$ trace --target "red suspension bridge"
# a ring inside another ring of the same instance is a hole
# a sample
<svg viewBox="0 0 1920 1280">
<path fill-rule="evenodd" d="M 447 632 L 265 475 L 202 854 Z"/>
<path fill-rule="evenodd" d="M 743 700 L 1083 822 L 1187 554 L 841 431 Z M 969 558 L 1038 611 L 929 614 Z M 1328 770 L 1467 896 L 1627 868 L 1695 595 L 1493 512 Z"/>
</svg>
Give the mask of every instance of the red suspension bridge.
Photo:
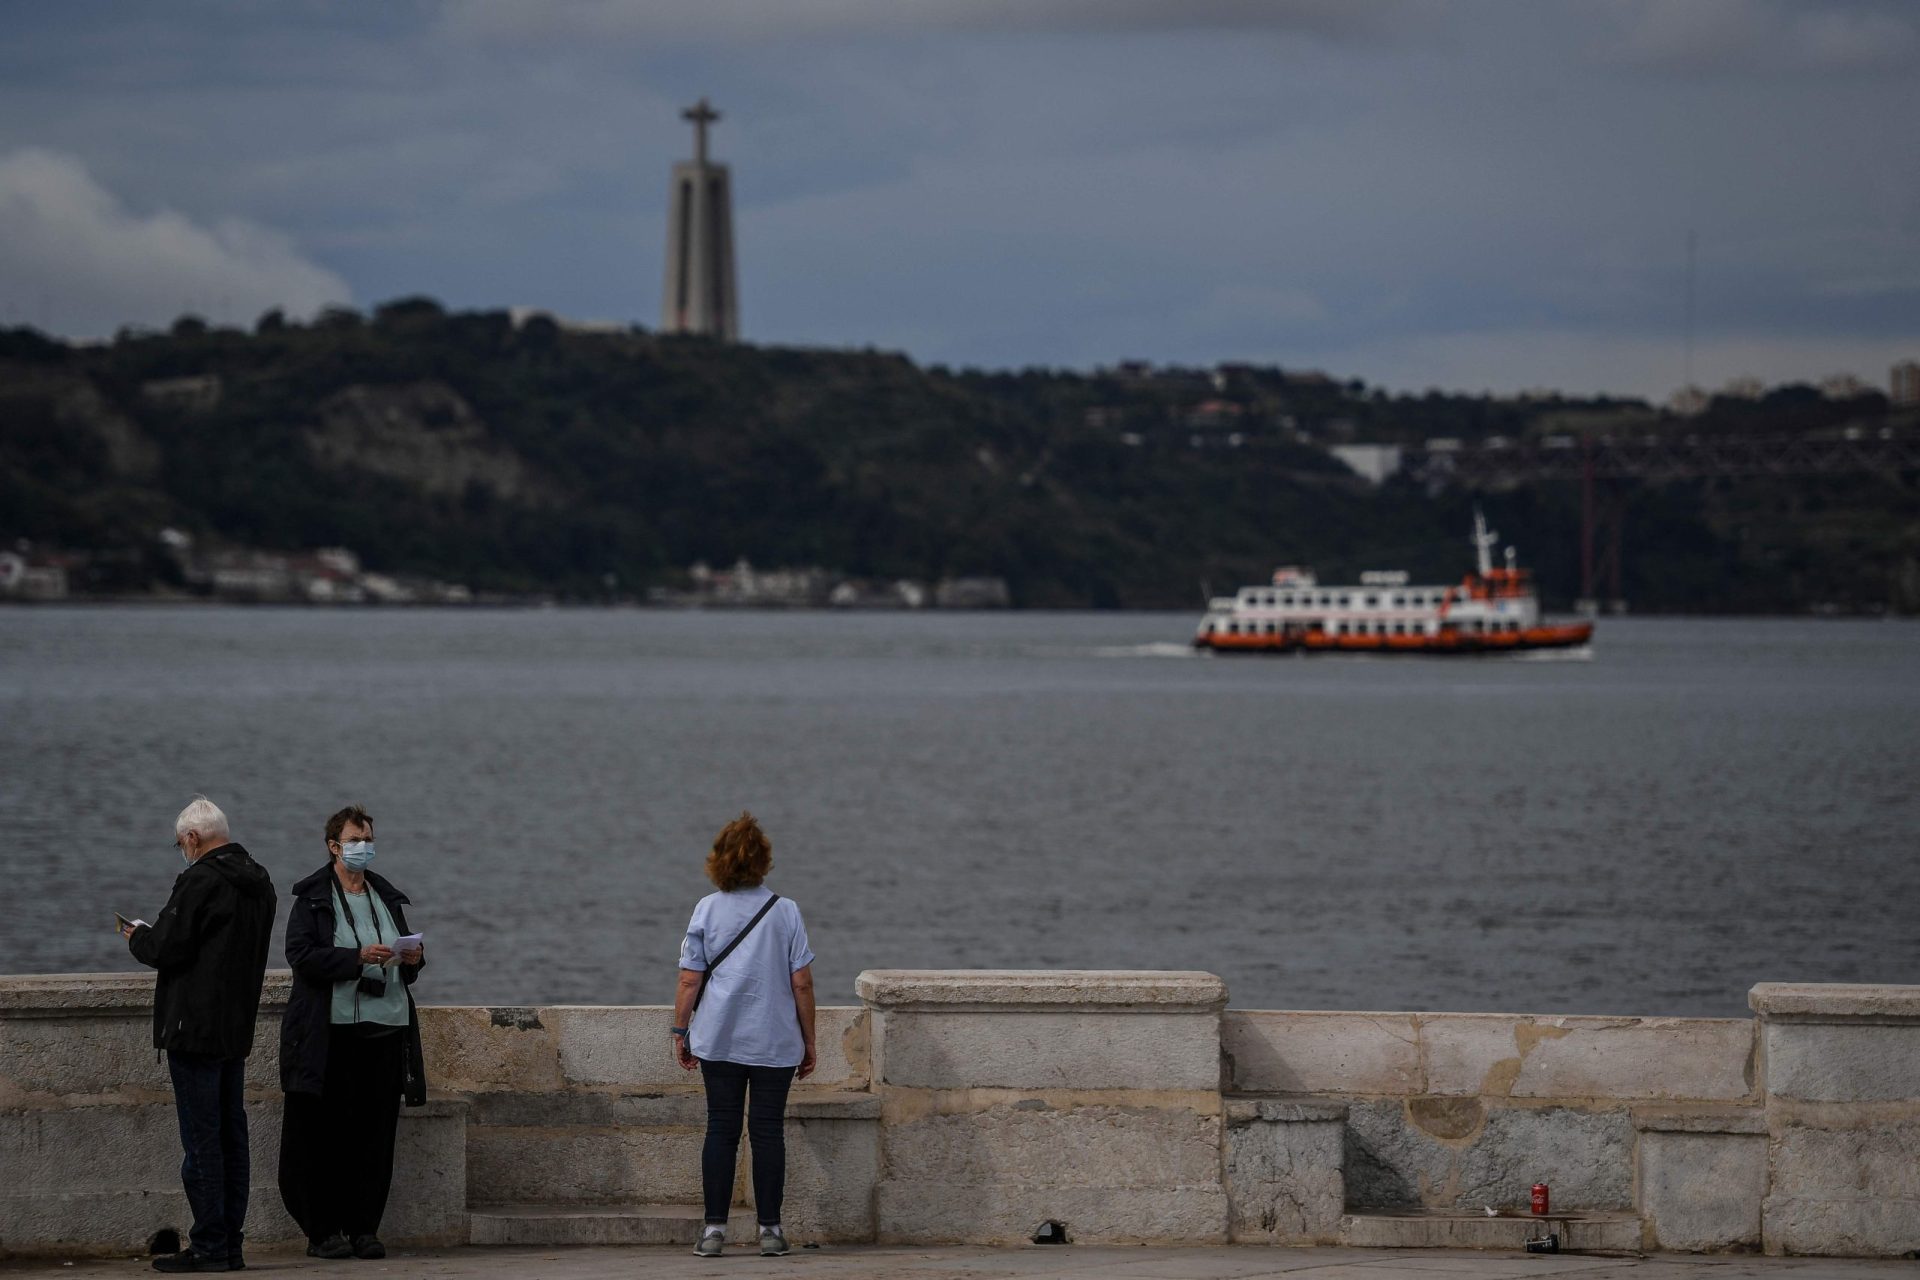
<svg viewBox="0 0 1920 1280">
<path fill-rule="evenodd" d="M 1610 601 L 1621 601 L 1621 541 L 1626 495 L 1633 486 L 1697 479 L 1768 477 L 1795 479 L 1819 476 L 1878 474 L 1892 477 L 1920 473 L 1920 421 L 1910 414 L 1893 424 L 1845 427 L 1809 434 L 1738 436 L 1691 434 L 1549 435 L 1519 442 L 1492 438 L 1476 443 L 1435 439 L 1402 451 L 1401 469 L 1427 484 L 1481 488 L 1556 481 L 1579 481 L 1582 495 L 1581 544 L 1582 598 L 1592 606 L 1604 575 Z"/>
</svg>

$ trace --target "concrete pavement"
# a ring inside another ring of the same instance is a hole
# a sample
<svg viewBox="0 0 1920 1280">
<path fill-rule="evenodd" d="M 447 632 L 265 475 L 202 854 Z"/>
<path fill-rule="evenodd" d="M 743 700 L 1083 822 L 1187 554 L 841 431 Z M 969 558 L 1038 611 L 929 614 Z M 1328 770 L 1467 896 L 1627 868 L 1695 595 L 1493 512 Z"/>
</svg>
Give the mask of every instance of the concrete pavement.
<svg viewBox="0 0 1920 1280">
<path fill-rule="evenodd" d="M 294 1252 L 264 1250 L 250 1255 L 250 1272 L 266 1277 L 336 1276 L 337 1280 L 390 1280 L 394 1278 L 489 1277 L 510 1280 L 701 1280 L 791 1275 L 796 1277 L 919 1280 L 1205 1280 L 1460 1280 L 1561 1276 L 1587 1280 L 1866 1280 L 1920 1277 L 1916 1262 L 1717 1255 L 1656 1255 L 1643 1258 L 1289 1247 L 1119 1248 L 1069 1246 L 1008 1248 L 843 1246 L 796 1250 L 785 1259 L 762 1259 L 750 1248 L 738 1248 L 719 1260 L 696 1259 L 687 1247 L 495 1247 L 408 1251 L 378 1262 L 320 1262 Z M 155 1275 L 145 1259 L 63 1261 L 44 1260 L 0 1262 L 0 1277 L 53 1275 L 94 1280 Z"/>
</svg>

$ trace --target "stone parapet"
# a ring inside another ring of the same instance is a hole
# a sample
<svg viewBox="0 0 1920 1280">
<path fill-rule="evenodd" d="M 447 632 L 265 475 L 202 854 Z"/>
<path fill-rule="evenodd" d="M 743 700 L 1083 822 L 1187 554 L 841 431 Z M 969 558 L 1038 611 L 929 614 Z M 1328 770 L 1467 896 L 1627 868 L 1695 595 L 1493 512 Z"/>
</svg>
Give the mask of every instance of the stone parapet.
<svg viewBox="0 0 1920 1280">
<path fill-rule="evenodd" d="M 868 971 L 858 981 L 863 1005 L 819 1010 L 819 1072 L 792 1092 L 786 1124 L 789 1225 L 800 1240 L 1005 1243 L 1052 1219 L 1080 1242 L 1303 1244 L 1339 1240 L 1505 1247 L 1517 1217 L 1484 1218 L 1482 1205 L 1518 1209 L 1534 1181 L 1549 1182 L 1557 1221 L 1586 1224 L 1591 1246 L 1722 1251 L 1898 1256 L 1920 1244 L 1920 988 L 1763 983 L 1750 994 L 1755 1020 L 1225 1009 L 1225 984 L 1208 973 Z M 665 1006 L 422 1007 L 432 1104 L 404 1111 L 388 1235 L 396 1243 L 679 1239 L 696 1223 L 705 1108 L 699 1078 L 672 1062 Z M 158 1229 L 185 1227 L 169 1080 L 150 1038 L 150 975 L 0 977 L 0 1253 L 136 1251 Z M 265 1243 L 293 1235 L 272 1184 L 278 1138 L 277 1029 L 288 977 L 270 973 L 247 1083 L 256 1179 L 248 1238 Z M 733 1189 L 737 1218 L 750 1204 L 750 1149 L 744 1143 Z"/>
<path fill-rule="evenodd" d="M 1233 1089 L 1248 1092 L 1391 1096 L 1480 1097 L 1540 1100 L 1747 1100 L 1756 1097 L 1754 1024 L 1749 1020 L 1480 1014 L 1229 1011 L 1222 1021 Z"/>
<path fill-rule="evenodd" d="M 1030 971 L 929 972 L 869 971 L 856 984 L 868 1007 L 873 1085 L 883 1104 L 876 1212 L 879 1239 L 1003 1243 L 1027 1238 L 1042 1221 L 1055 1220 L 1076 1240 L 1223 1242 L 1227 1236 L 1218 1027 L 1226 989 L 1219 978 L 1201 973 Z"/>
<path fill-rule="evenodd" d="M 1920 1249 L 1920 986 L 1845 984 L 1760 984 L 1750 991 L 1749 1002 L 1759 1016 L 1763 1046 L 1768 1175 L 1762 1209 L 1762 1234 L 1767 1252 L 1898 1256 Z"/>
<path fill-rule="evenodd" d="M 1750 988 L 1748 1004 L 1763 1020 L 1773 1024 L 1798 1021 L 1896 1024 L 1920 1023 L 1920 985 L 1792 983 L 1762 983 Z"/>
<path fill-rule="evenodd" d="M 1073 1012 L 1139 1010 L 1217 1011 L 1225 1007 L 1227 993 L 1224 981 L 1213 974 L 1191 971 L 962 970 L 944 971 L 866 970 L 856 979 L 856 991 L 868 1008 L 887 1010 L 937 1009 L 945 1011 L 968 1009 Z"/>
</svg>

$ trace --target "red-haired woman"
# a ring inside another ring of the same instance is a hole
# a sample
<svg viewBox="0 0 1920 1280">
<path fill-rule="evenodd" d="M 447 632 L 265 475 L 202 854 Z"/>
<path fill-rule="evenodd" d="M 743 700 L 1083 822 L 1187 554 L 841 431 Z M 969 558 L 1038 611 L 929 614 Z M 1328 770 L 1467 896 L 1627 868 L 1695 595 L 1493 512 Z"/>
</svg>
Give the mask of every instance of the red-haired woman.
<svg viewBox="0 0 1920 1280">
<path fill-rule="evenodd" d="M 712 1258 L 722 1252 L 743 1117 L 752 1143 L 752 1174 L 762 1256 L 782 1256 L 790 1250 L 780 1221 L 785 1175 L 783 1116 L 792 1080 L 810 1075 L 816 1062 L 815 1003 L 810 966 L 814 958 L 798 906 L 762 886 L 772 863 L 770 842 L 750 813 L 744 813 L 720 831 L 706 860 L 706 873 L 718 890 L 697 903 L 683 940 L 672 1037 L 675 1055 L 682 1068 L 702 1070 L 709 1118 L 702 1156 L 705 1225 L 695 1253 Z"/>
</svg>

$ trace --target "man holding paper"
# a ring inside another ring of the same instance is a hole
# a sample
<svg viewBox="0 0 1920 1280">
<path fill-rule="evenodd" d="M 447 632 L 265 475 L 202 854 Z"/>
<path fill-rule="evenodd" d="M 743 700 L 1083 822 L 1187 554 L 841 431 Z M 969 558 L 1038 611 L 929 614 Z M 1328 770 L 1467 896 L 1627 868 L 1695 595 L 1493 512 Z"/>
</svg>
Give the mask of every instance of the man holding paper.
<svg viewBox="0 0 1920 1280">
<path fill-rule="evenodd" d="M 156 970 L 154 1044 L 166 1052 L 184 1153 L 182 1177 L 193 1220 L 187 1248 L 154 1259 L 154 1268 L 164 1272 L 224 1271 L 242 1266 L 242 1238 L 250 1191 L 249 1139 L 244 1100 L 245 1061 L 251 1050 L 275 908 L 275 895 L 269 875 L 229 834 L 227 816 L 205 796 L 197 796 L 177 815 L 175 847 L 187 864 L 176 880 L 169 900 L 153 924 L 117 918 L 134 958 Z"/>
<path fill-rule="evenodd" d="M 426 1095 L 418 1019 L 409 989 L 424 966 L 423 936 L 409 932 L 404 912 L 409 899 L 369 867 L 375 856 L 373 819 L 358 805 L 339 810 L 325 825 L 329 864 L 295 884 L 285 951 L 295 979 L 283 1020 L 280 1061 L 285 1103 L 278 1181 L 285 1206 L 307 1235 L 309 1256 L 332 1259 L 385 1257 L 378 1231 L 389 1195 L 399 1104 L 423 1105 Z"/>
</svg>

